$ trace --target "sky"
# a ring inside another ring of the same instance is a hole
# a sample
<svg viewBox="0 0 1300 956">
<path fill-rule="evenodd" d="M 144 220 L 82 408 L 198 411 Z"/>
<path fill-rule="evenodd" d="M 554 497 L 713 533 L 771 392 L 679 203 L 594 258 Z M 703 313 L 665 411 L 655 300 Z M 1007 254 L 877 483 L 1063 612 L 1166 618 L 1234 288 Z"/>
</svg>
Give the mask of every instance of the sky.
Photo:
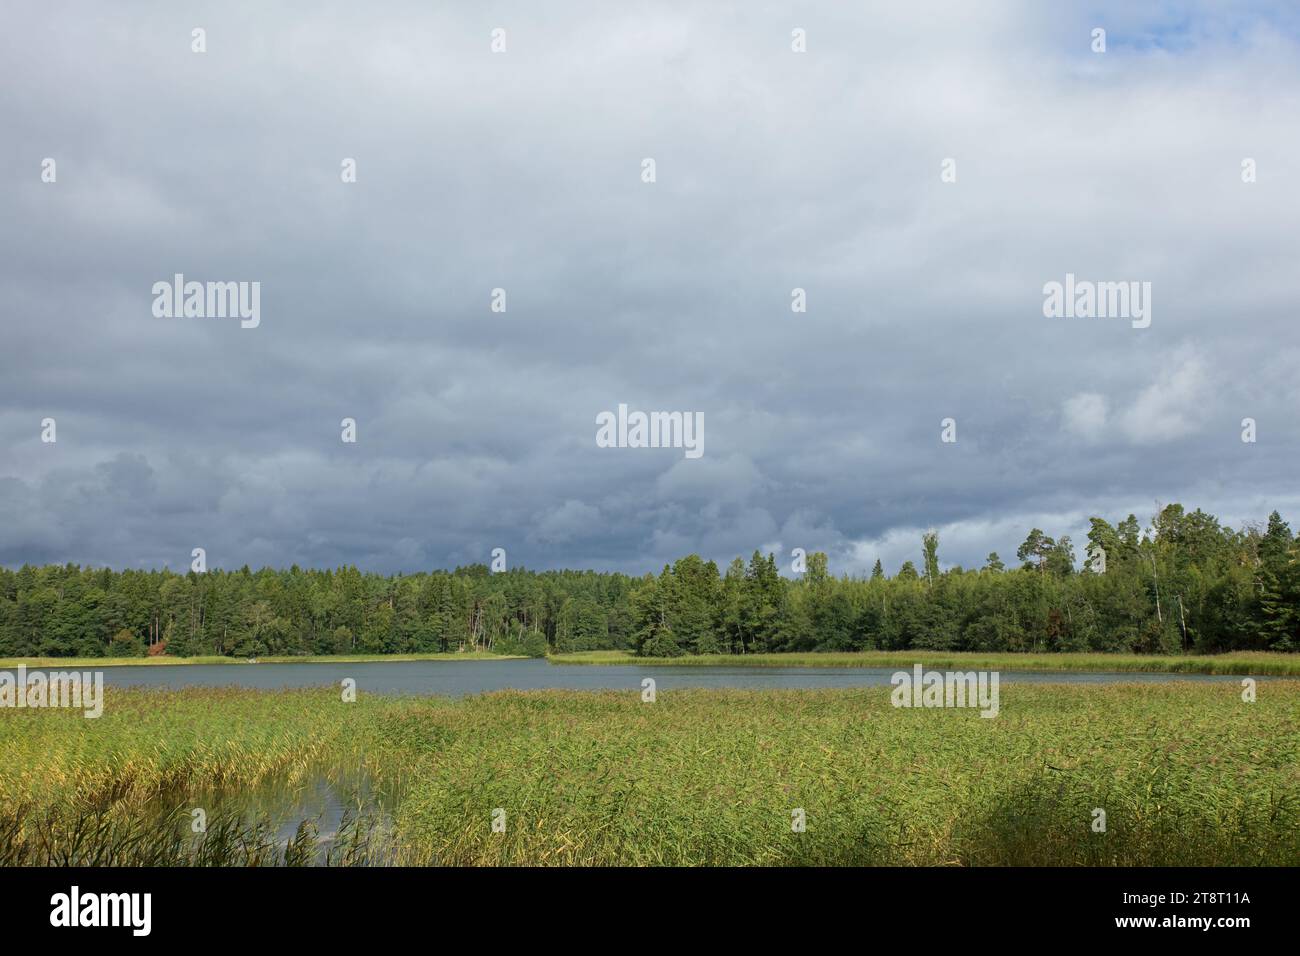
<svg viewBox="0 0 1300 956">
<path fill-rule="evenodd" d="M 1030 527 L 1072 536 L 1082 562 L 1089 516 L 1149 518 L 1170 501 L 1208 510 L 1230 525 L 1300 515 L 1300 339 L 1295 292 L 1300 260 L 1300 14 L 1284 4 L 1208 3 L 329 3 L 9 2 L 0 21 L 0 562 L 185 569 L 200 546 L 210 567 L 339 567 L 402 574 L 487 561 L 501 547 L 510 566 L 651 572 L 690 552 L 724 564 L 737 555 L 824 551 L 837 575 L 919 561 L 921 532 L 938 530 L 942 564 L 978 567 L 992 549 L 1009 561 Z M 597 416 L 619 407 L 703 416 L 703 452 L 598 445 Z M 1150 283 L 1150 325 L 1119 317 L 1046 317 L 1044 284 L 1078 280 Z M 259 282 L 259 320 L 156 315 L 155 282 Z"/>
</svg>

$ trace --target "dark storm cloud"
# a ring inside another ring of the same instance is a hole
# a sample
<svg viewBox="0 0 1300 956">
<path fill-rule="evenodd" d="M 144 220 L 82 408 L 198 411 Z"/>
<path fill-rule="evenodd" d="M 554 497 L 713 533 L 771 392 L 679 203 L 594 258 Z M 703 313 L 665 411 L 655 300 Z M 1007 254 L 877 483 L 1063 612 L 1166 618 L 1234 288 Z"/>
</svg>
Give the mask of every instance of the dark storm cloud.
<svg viewBox="0 0 1300 956">
<path fill-rule="evenodd" d="M 196 546 L 217 566 L 354 563 L 385 572 L 485 561 L 500 546 L 515 564 L 647 571 L 692 550 L 722 561 L 757 548 L 827 550 L 837 571 L 914 558 L 921 529 L 939 527 L 944 561 L 974 565 L 993 547 L 1008 557 L 1031 524 L 1079 538 L 1090 514 L 1148 516 L 1163 501 L 1202 506 L 1234 522 L 1297 509 L 1295 288 L 1299 82 L 1295 18 L 1284 7 L 1197 5 L 1179 19 L 1114 7 L 938 4 L 864 8 L 678 4 L 619 11 L 600 4 L 357 7 L 353 6 L 12 4 L 0 42 L 2 352 L 0 368 L 0 560 L 184 567 Z M 1122 320 L 1044 319 L 1042 285 L 1065 277 L 1152 282 L 1153 324 L 1139 331 Z M 189 279 L 260 281 L 262 325 L 243 330 L 236 319 L 154 319 L 150 286 L 180 271 Z M 595 416 L 623 402 L 635 409 L 704 412 L 706 453 L 597 448 Z M 1093 26 L 1109 29 L 1105 55 L 1088 49 Z M 343 417 L 357 419 L 358 444 L 339 442 Z M 1242 418 L 1260 423 L 1256 445 L 1239 441 Z M 489 52 L 492 28 L 507 29 L 508 53 Z M 58 443 L 40 443 L 42 418 L 58 420 Z M 792 28 L 808 30 L 808 53 L 790 52 Z M 40 182 L 42 158 L 58 160 L 58 183 Z M 358 183 L 339 182 L 343 158 L 357 159 Z M 1258 183 L 1241 183 L 1242 158 L 1258 160 Z M 790 312 L 792 288 L 807 289 L 808 313 Z M 657 183 L 639 182 L 642 158 L 657 160 Z M 508 290 L 505 314 L 487 308 L 494 287 Z M 957 419 L 958 442 L 938 441 L 945 417 Z M 957 159 L 957 183 L 939 181 L 943 158 Z M 192 28 L 207 30 L 207 53 L 190 52 Z"/>
</svg>

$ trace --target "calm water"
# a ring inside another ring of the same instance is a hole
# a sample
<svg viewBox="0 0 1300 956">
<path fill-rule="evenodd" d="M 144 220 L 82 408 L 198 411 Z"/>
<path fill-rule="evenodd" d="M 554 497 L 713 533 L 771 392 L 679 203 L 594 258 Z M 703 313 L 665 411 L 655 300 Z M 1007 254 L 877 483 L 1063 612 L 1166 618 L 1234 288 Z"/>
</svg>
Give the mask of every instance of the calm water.
<svg viewBox="0 0 1300 956">
<path fill-rule="evenodd" d="M 241 839 L 274 844 L 282 858 L 288 842 L 297 836 L 300 823 L 307 821 L 315 826 L 308 838 L 314 846 L 311 857 L 316 865 L 324 865 L 337 842 L 352 839 L 352 830 L 360 826 L 362 836 L 381 836 L 391 825 L 390 810 L 396 801 L 392 796 L 379 793 L 361 768 L 318 767 L 295 786 L 275 777 L 253 788 L 223 788 L 191 790 L 153 798 L 148 804 L 156 814 L 155 825 L 164 830 L 175 828 L 181 837 L 196 846 L 207 837 L 195 834 L 191 826 L 193 808 L 202 808 L 208 815 L 208 825 L 215 828 L 221 820 L 235 822 Z"/>
<path fill-rule="evenodd" d="M 555 665 L 542 660 L 490 660 L 339 663 L 282 663 L 152 666 L 115 666 L 102 668 L 106 686 L 179 688 L 233 686 L 262 689 L 337 686 L 345 678 L 354 678 L 359 691 L 382 694 L 437 695 L 460 696 L 507 689 L 640 690 L 641 679 L 653 676 L 658 690 L 690 687 L 772 689 L 804 689 L 888 686 L 892 674 L 904 668 L 781 668 L 706 666 Z M 1001 671 L 1001 681 L 1044 683 L 1156 683 L 1174 680 L 1240 682 L 1241 676 L 1139 673 Z"/>
</svg>

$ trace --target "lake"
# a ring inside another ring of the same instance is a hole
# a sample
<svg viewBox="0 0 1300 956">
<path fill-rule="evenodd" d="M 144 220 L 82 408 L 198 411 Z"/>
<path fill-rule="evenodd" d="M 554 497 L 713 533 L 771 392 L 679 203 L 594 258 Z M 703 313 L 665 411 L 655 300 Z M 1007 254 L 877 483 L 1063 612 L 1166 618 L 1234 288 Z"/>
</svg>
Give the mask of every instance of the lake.
<svg viewBox="0 0 1300 956">
<path fill-rule="evenodd" d="M 111 687 L 236 687 L 262 689 L 338 686 L 344 678 L 354 678 L 359 693 L 461 696 L 508 689 L 640 690 L 642 678 L 653 677 L 658 691 L 680 688 L 811 689 L 889 686 L 891 676 L 904 667 L 858 668 L 591 665 L 551 664 L 543 660 L 277 663 L 242 664 L 113 666 L 103 668 L 104 684 Z M 1172 681 L 1223 681 L 1241 683 L 1241 675 L 1166 674 L 1137 672 L 999 671 L 1001 682 L 1064 683 L 1156 683 Z M 34 668 L 29 670 L 59 670 L 55 668 Z"/>
</svg>

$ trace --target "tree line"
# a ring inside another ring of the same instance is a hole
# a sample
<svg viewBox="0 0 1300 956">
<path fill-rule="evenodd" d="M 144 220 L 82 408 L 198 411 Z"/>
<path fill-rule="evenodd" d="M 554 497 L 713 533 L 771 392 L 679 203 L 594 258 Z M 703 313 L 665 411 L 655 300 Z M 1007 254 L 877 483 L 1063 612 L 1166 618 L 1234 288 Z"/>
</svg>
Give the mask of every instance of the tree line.
<svg viewBox="0 0 1300 956">
<path fill-rule="evenodd" d="M 1300 544 L 1275 510 L 1264 525 L 1227 529 L 1212 515 L 1173 504 L 1162 509 L 1144 530 L 1132 514 L 1115 524 L 1093 517 L 1081 561 L 1067 535 L 1055 539 L 1037 528 L 1030 530 L 1010 567 L 994 552 L 979 569 L 940 568 L 938 534 L 923 534 L 919 568 L 910 560 L 889 577 L 878 560 L 869 576 L 832 576 L 825 553 L 814 552 L 795 565 L 780 566 L 774 554 L 735 559 L 725 570 L 693 554 L 644 577 L 585 571 L 490 571 L 486 565 L 385 577 L 346 566 L 335 570 L 273 569 L 178 573 L 53 565 L 0 568 L 0 656 L 287 655 L 360 653 L 381 654 L 476 650 L 528 655 L 598 649 L 623 649 L 647 656 L 837 650 L 1212 652 L 1246 649 L 1300 651 Z"/>
</svg>

